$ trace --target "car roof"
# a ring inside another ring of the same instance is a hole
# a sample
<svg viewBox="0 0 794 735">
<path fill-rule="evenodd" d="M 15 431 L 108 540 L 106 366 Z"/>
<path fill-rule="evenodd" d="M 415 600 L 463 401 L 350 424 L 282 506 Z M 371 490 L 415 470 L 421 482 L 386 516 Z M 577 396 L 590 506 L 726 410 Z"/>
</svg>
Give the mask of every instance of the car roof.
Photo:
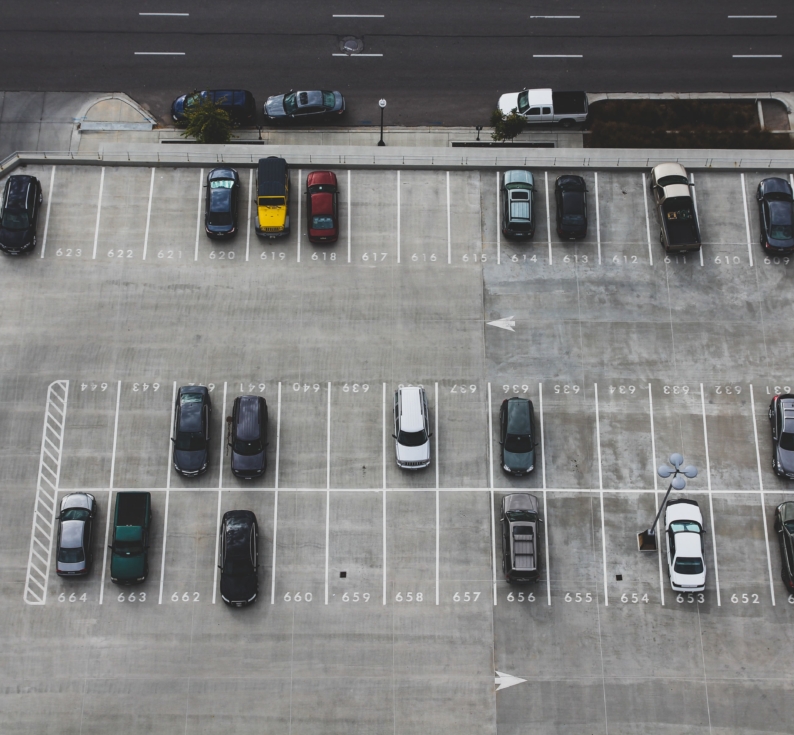
<svg viewBox="0 0 794 735">
<path fill-rule="evenodd" d="M 564 214 L 584 214 L 584 192 L 578 191 L 571 191 L 565 190 L 562 194 L 563 206 Z"/>
<path fill-rule="evenodd" d="M 62 522 L 61 531 L 60 544 L 61 548 L 78 548 L 82 546 L 85 526 L 85 522 L 81 520 L 70 520 Z"/>
<path fill-rule="evenodd" d="M 231 211 L 232 194 L 231 189 L 219 188 L 211 189 L 210 196 L 210 202 L 209 211 L 214 213 L 227 212 Z"/>
<path fill-rule="evenodd" d="M 522 90 L 522 92 L 527 92 L 529 106 L 540 106 L 544 105 L 549 106 L 553 103 L 552 88 L 539 88 L 537 89 L 530 89 Z"/>
<path fill-rule="evenodd" d="M 33 177 L 28 175 L 15 175 L 8 178 L 8 191 L 6 203 L 7 206 L 22 205 L 26 205 L 26 198 L 29 187 L 33 180 Z"/>
<path fill-rule="evenodd" d="M 510 184 L 526 184 L 530 188 L 534 187 L 534 178 L 532 172 L 525 170 L 509 170 L 504 173 L 503 182 L 505 185 Z"/>
<path fill-rule="evenodd" d="M 311 194 L 311 212 L 313 215 L 318 214 L 333 214 L 333 194 L 329 192 L 316 192 Z"/>
<path fill-rule="evenodd" d="M 309 106 L 313 107 L 316 106 L 323 106 L 323 95 L 321 91 L 313 90 L 311 91 L 298 91 L 296 94 L 296 102 L 298 109 Z"/>
<path fill-rule="evenodd" d="M 507 429 L 508 433 L 517 434 L 528 434 L 530 431 L 530 401 L 519 397 L 515 397 L 507 400 Z"/>
<path fill-rule="evenodd" d="M 202 412 L 203 405 L 200 403 L 186 403 L 179 406 L 179 427 L 180 431 L 200 431 L 202 427 Z"/>
<path fill-rule="evenodd" d="M 505 496 L 504 501 L 504 506 L 505 512 L 512 511 L 526 510 L 538 512 L 539 504 L 538 498 L 532 494 L 524 493 L 516 493 Z"/>
<path fill-rule="evenodd" d="M 285 195 L 285 178 L 287 173 L 288 167 L 286 160 L 282 158 L 274 156 L 259 159 L 258 166 L 258 196 L 281 196 Z"/>
<path fill-rule="evenodd" d="M 701 540 L 700 534 L 692 532 L 680 532 L 675 535 L 675 546 L 676 556 L 694 557 L 699 558 L 702 556 Z"/>
<path fill-rule="evenodd" d="M 401 397 L 401 430 L 408 432 L 420 431 L 425 428 L 421 397 L 422 389 L 416 386 L 406 386 L 400 389 Z"/>
<path fill-rule="evenodd" d="M 259 424 L 260 408 L 263 399 L 258 396 L 252 396 L 240 396 L 234 400 L 237 404 L 237 420 L 236 433 L 238 438 L 243 441 L 253 441 L 262 437 Z"/>
<path fill-rule="evenodd" d="M 232 545 L 237 545 L 239 542 L 247 540 L 249 534 L 256 520 L 255 514 L 251 511 L 247 510 L 233 510 L 225 513 L 222 520 L 222 524 L 226 532 L 227 546 Z"/>
<path fill-rule="evenodd" d="M 781 520 L 785 522 L 786 521 L 794 519 L 794 502 L 788 501 L 781 504 L 780 509 L 781 516 Z"/>
<path fill-rule="evenodd" d="M 687 177 L 686 169 L 680 163 L 674 162 L 667 163 L 663 163 L 659 164 L 653 168 L 653 172 L 657 181 L 667 176 L 682 176 Z"/>
<path fill-rule="evenodd" d="M 581 176 L 575 175 L 562 175 L 556 181 L 556 186 L 564 191 L 571 191 L 584 192 L 586 189 L 585 181 Z"/>
<path fill-rule="evenodd" d="M 689 187 L 684 184 L 672 184 L 664 187 L 664 192 L 667 199 L 682 197 L 685 198 L 691 198 L 691 193 Z"/>
<path fill-rule="evenodd" d="M 768 202 L 772 224 L 781 225 L 788 225 L 792 224 L 792 204 L 788 201 L 775 200 Z"/>
</svg>

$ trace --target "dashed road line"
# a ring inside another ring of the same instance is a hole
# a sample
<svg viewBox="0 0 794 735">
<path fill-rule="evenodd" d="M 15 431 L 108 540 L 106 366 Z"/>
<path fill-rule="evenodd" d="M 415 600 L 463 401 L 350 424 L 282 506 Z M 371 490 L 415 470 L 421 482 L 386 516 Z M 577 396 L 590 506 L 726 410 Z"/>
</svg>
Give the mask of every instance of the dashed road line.
<svg viewBox="0 0 794 735">
<path fill-rule="evenodd" d="M 134 52 L 134 55 L 139 56 L 186 56 L 185 52 Z"/>
<path fill-rule="evenodd" d="M 447 222 L 448 250 L 448 264 L 451 264 L 451 213 L 450 190 L 450 183 L 449 170 L 446 173 L 446 200 Z"/>
<path fill-rule="evenodd" d="M 298 210 L 297 233 L 296 253 L 297 257 L 297 263 L 301 263 L 301 246 L 302 218 L 301 209 L 303 196 L 301 192 L 302 182 L 302 169 L 298 169 L 298 176 L 299 181 L 298 190 Z"/>
<path fill-rule="evenodd" d="M 654 485 L 654 511 L 656 513 L 659 505 L 658 490 L 658 483 L 657 474 L 655 466 L 656 460 L 655 430 L 653 408 L 652 386 L 649 382 L 648 387 L 649 411 L 651 435 L 652 466 L 652 470 Z M 662 545 L 657 543 L 657 550 L 659 573 L 661 603 L 664 607 L 664 586 L 663 575 L 662 552 Z"/>
<path fill-rule="evenodd" d="M 327 443 L 326 450 L 327 454 L 326 469 L 326 507 L 325 530 L 325 604 L 328 604 L 329 581 L 328 577 L 329 573 L 329 552 L 330 530 L 330 462 L 331 452 L 330 448 L 331 438 L 331 382 L 327 382 Z"/>
<path fill-rule="evenodd" d="M 170 494 L 171 478 L 173 459 L 173 441 L 169 441 L 167 476 L 166 491 L 165 490 L 166 498 L 164 513 L 163 544 L 161 562 L 159 593 L 158 604 L 162 604 L 165 562 L 166 557 L 167 537 Z M 173 431 L 174 421 L 175 403 L 177 387 L 176 380 L 173 385 L 171 408 L 171 418 L 169 428 L 169 436 Z"/>
<path fill-rule="evenodd" d="M 386 508 L 386 492 L 387 488 L 386 469 L 387 435 L 386 404 L 387 390 L 385 381 L 382 385 L 382 421 L 383 425 L 382 438 L 383 465 L 382 472 L 382 480 L 383 484 L 382 495 L 382 556 L 383 562 L 382 567 L 383 601 L 383 605 L 386 605 L 387 599 L 387 561 Z"/>
<path fill-rule="evenodd" d="M 763 59 L 772 58 L 782 58 L 782 54 L 747 54 L 743 55 L 739 54 L 734 54 L 732 58 L 748 58 L 746 59 L 755 58 Z"/>
<path fill-rule="evenodd" d="M 401 260 L 401 172 L 399 169 L 397 172 L 397 263 L 400 264 Z"/>
<path fill-rule="evenodd" d="M 533 58 L 583 58 L 583 55 L 579 54 L 533 54 Z"/>
<path fill-rule="evenodd" d="M 351 188 L 351 170 L 347 170 L 347 175 L 347 262 L 351 263 L 351 203 L 352 199 Z"/>
<path fill-rule="evenodd" d="M 46 601 L 57 510 L 57 494 L 59 485 L 69 386 L 69 380 L 57 380 L 48 386 L 41 446 L 37 485 L 33 514 L 30 545 L 23 599 L 28 605 L 44 605 Z"/>
</svg>

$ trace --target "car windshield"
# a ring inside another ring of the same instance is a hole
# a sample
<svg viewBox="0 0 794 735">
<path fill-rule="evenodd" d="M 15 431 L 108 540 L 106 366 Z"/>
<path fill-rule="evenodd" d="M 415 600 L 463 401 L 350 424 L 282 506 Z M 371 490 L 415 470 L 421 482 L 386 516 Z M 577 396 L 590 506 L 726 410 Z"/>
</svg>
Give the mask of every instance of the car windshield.
<svg viewBox="0 0 794 735">
<path fill-rule="evenodd" d="M 583 225 L 585 221 L 583 216 L 579 215 L 564 215 L 562 219 L 563 225 L 572 226 L 579 226 Z"/>
<path fill-rule="evenodd" d="M 121 555 L 128 556 L 138 555 L 143 553 L 143 548 L 139 541 L 126 542 L 124 541 L 116 541 L 113 547 L 114 552 Z"/>
<path fill-rule="evenodd" d="M 674 566 L 674 571 L 681 574 L 701 574 L 703 571 L 703 564 L 702 559 L 694 557 L 677 557 Z"/>
<path fill-rule="evenodd" d="M 684 532 L 689 532 L 700 533 L 701 529 L 699 524 L 693 521 L 675 521 L 670 524 L 670 528 L 673 533 Z"/>
<path fill-rule="evenodd" d="M 783 524 L 789 532 L 794 533 L 794 520 L 789 520 L 791 521 L 787 521 Z"/>
<path fill-rule="evenodd" d="M 177 434 L 175 442 L 175 449 L 181 451 L 199 451 L 206 448 L 206 440 L 202 432 L 181 432 Z"/>
<path fill-rule="evenodd" d="M 334 228 L 333 218 L 331 216 L 323 215 L 319 215 L 317 216 L 313 216 L 312 221 L 312 229 L 321 230 L 330 230 Z"/>
<path fill-rule="evenodd" d="M 504 447 L 507 452 L 519 454 L 523 453 L 527 453 L 531 451 L 533 447 L 532 441 L 530 435 L 524 435 L 508 434 L 506 437 Z"/>
<path fill-rule="evenodd" d="M 400 445 L 411 447 L 423 446 L 428 440 L 427 433 L 423 430 L 422 431 L 412 432 L 400 431 L 398 435 L 398 441 Z"/>
<path fill-rule="evenodd" d="M 794 434 L 790 433 L 782 433 L 780 437 L 780 448 L 787 451 L 794 451 Z"/>
<path fill-rule="evenodd" d="M 75 548 L 60 548 L 58 552 L 58 561 L 64 563 L 79 563 L 85 561 L 85 557 L 83 549 L 80 547 Z"/>
<path fill-rule="evenodd" d="M 245 456 L 252 456 L 261 453 L 263 450 L 263 446 L 261 440 L 247 441 L 237 439 L 232 446 L 235 453 Z"/>
<path fill-rule="evenodd" d="M 660 187 L 665 187 L 676 184 L 681 184 L 688 185 L 689 183 L 686 177 L 679 175 L 673 175 L 660 178 L 657 183 Z"/>
<path fill-rule="evenodd" d="M 769 231 L 770 238 L 784 240 L 792 239 L 794 236 L 794 228 L 789 225 L 778 225 L 772 224 Z"/>
<path fill-rule="evenodd" d="M 327 108 L 333 108 L 336 102 L 334 93 L 325 91 L 322 93 L 323 101 L 323 105 Z"/>
<path fill-rule="evenodd" d="M 202 97 L 201 93 L 196 93 L 186 96 L 184 103 L 185 108 L 193 107 L 201 103 Z"/>
<path fill-rule="evenodd" d="M 210 181 L 210 189 L 232 189 L 234 185 L 234 181 L 230 179 L 219 179 Z"/>
<path fill-rule="evenodd" d="M 242 577 L 251 574 L 253 570 L 249 559 L 234 559 L 227 556 L 222 570 L 224 575 L 235 577 Z"/>
<path fill-rule="evenodd" d="M 84 521 L 88 519 L 89 515 L 89 510 L 82 508 L 71 508 L 64 510 L 61 514 L 61 521 Z"/>
<path fill-rule="evenodd" d="M 518 109 L 517 107 L 519 113 L 524 113 L 528 110 L 529 106 L 528 101 L 528 94 L 525 90 L 524 92 L 519 93 L 518 98 Z"/>
<path fill-rule="evenodd" d="M 2 228 L 9 230 L 23 230 L 29 227 L 29 218 L 27 213 L 23 210 L 7 210 L 3 213 L 2 222 Z"/>
<path fill-rule="evenodd" d="M 297 104 L 296 97 L 295 93 L 290 93 L 285 95 L 283 99 L 283 103 L 284 111 L 288 114 L 294 114 L 297 110 Z"/>
</svg>

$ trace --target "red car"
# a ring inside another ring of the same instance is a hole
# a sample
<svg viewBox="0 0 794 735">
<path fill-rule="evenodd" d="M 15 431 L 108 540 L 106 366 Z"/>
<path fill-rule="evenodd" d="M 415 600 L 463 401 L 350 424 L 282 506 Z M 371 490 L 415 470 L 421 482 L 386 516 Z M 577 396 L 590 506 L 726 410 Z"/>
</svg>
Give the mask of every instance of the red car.
<svg viewBox="0 0 794 735">
<path fill-rule="evenodd" d="M 338 240 L 338 188 L 336 175 L 329 171 L 316 171 L 309 174 L 307 180 L 307 217 L 308 235 L 310 242 L 318 244 L 332 243 Z"/>
</svg>

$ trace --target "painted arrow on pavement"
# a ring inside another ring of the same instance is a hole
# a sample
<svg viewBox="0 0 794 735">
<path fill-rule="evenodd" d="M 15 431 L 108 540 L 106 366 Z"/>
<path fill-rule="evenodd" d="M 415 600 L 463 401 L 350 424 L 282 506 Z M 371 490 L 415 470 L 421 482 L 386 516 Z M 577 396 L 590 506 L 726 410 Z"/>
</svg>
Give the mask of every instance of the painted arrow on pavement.
<svg viewBox="0 0 794 735">
<path fill-rule="evenodd" d="M 498 685 L 496 691 L 508 688 L 518 684 L 526 682 L 524 679 L 496 671 L 495 684 Z"/>
<path fill-rule="evenodd" d="M 513 316 L 504 318 L 493 321 L 487 323 L 487 325 L 493 326 L 504 329 L 509 331 L 514 332 L 515 320 Z"/>
</svg>

